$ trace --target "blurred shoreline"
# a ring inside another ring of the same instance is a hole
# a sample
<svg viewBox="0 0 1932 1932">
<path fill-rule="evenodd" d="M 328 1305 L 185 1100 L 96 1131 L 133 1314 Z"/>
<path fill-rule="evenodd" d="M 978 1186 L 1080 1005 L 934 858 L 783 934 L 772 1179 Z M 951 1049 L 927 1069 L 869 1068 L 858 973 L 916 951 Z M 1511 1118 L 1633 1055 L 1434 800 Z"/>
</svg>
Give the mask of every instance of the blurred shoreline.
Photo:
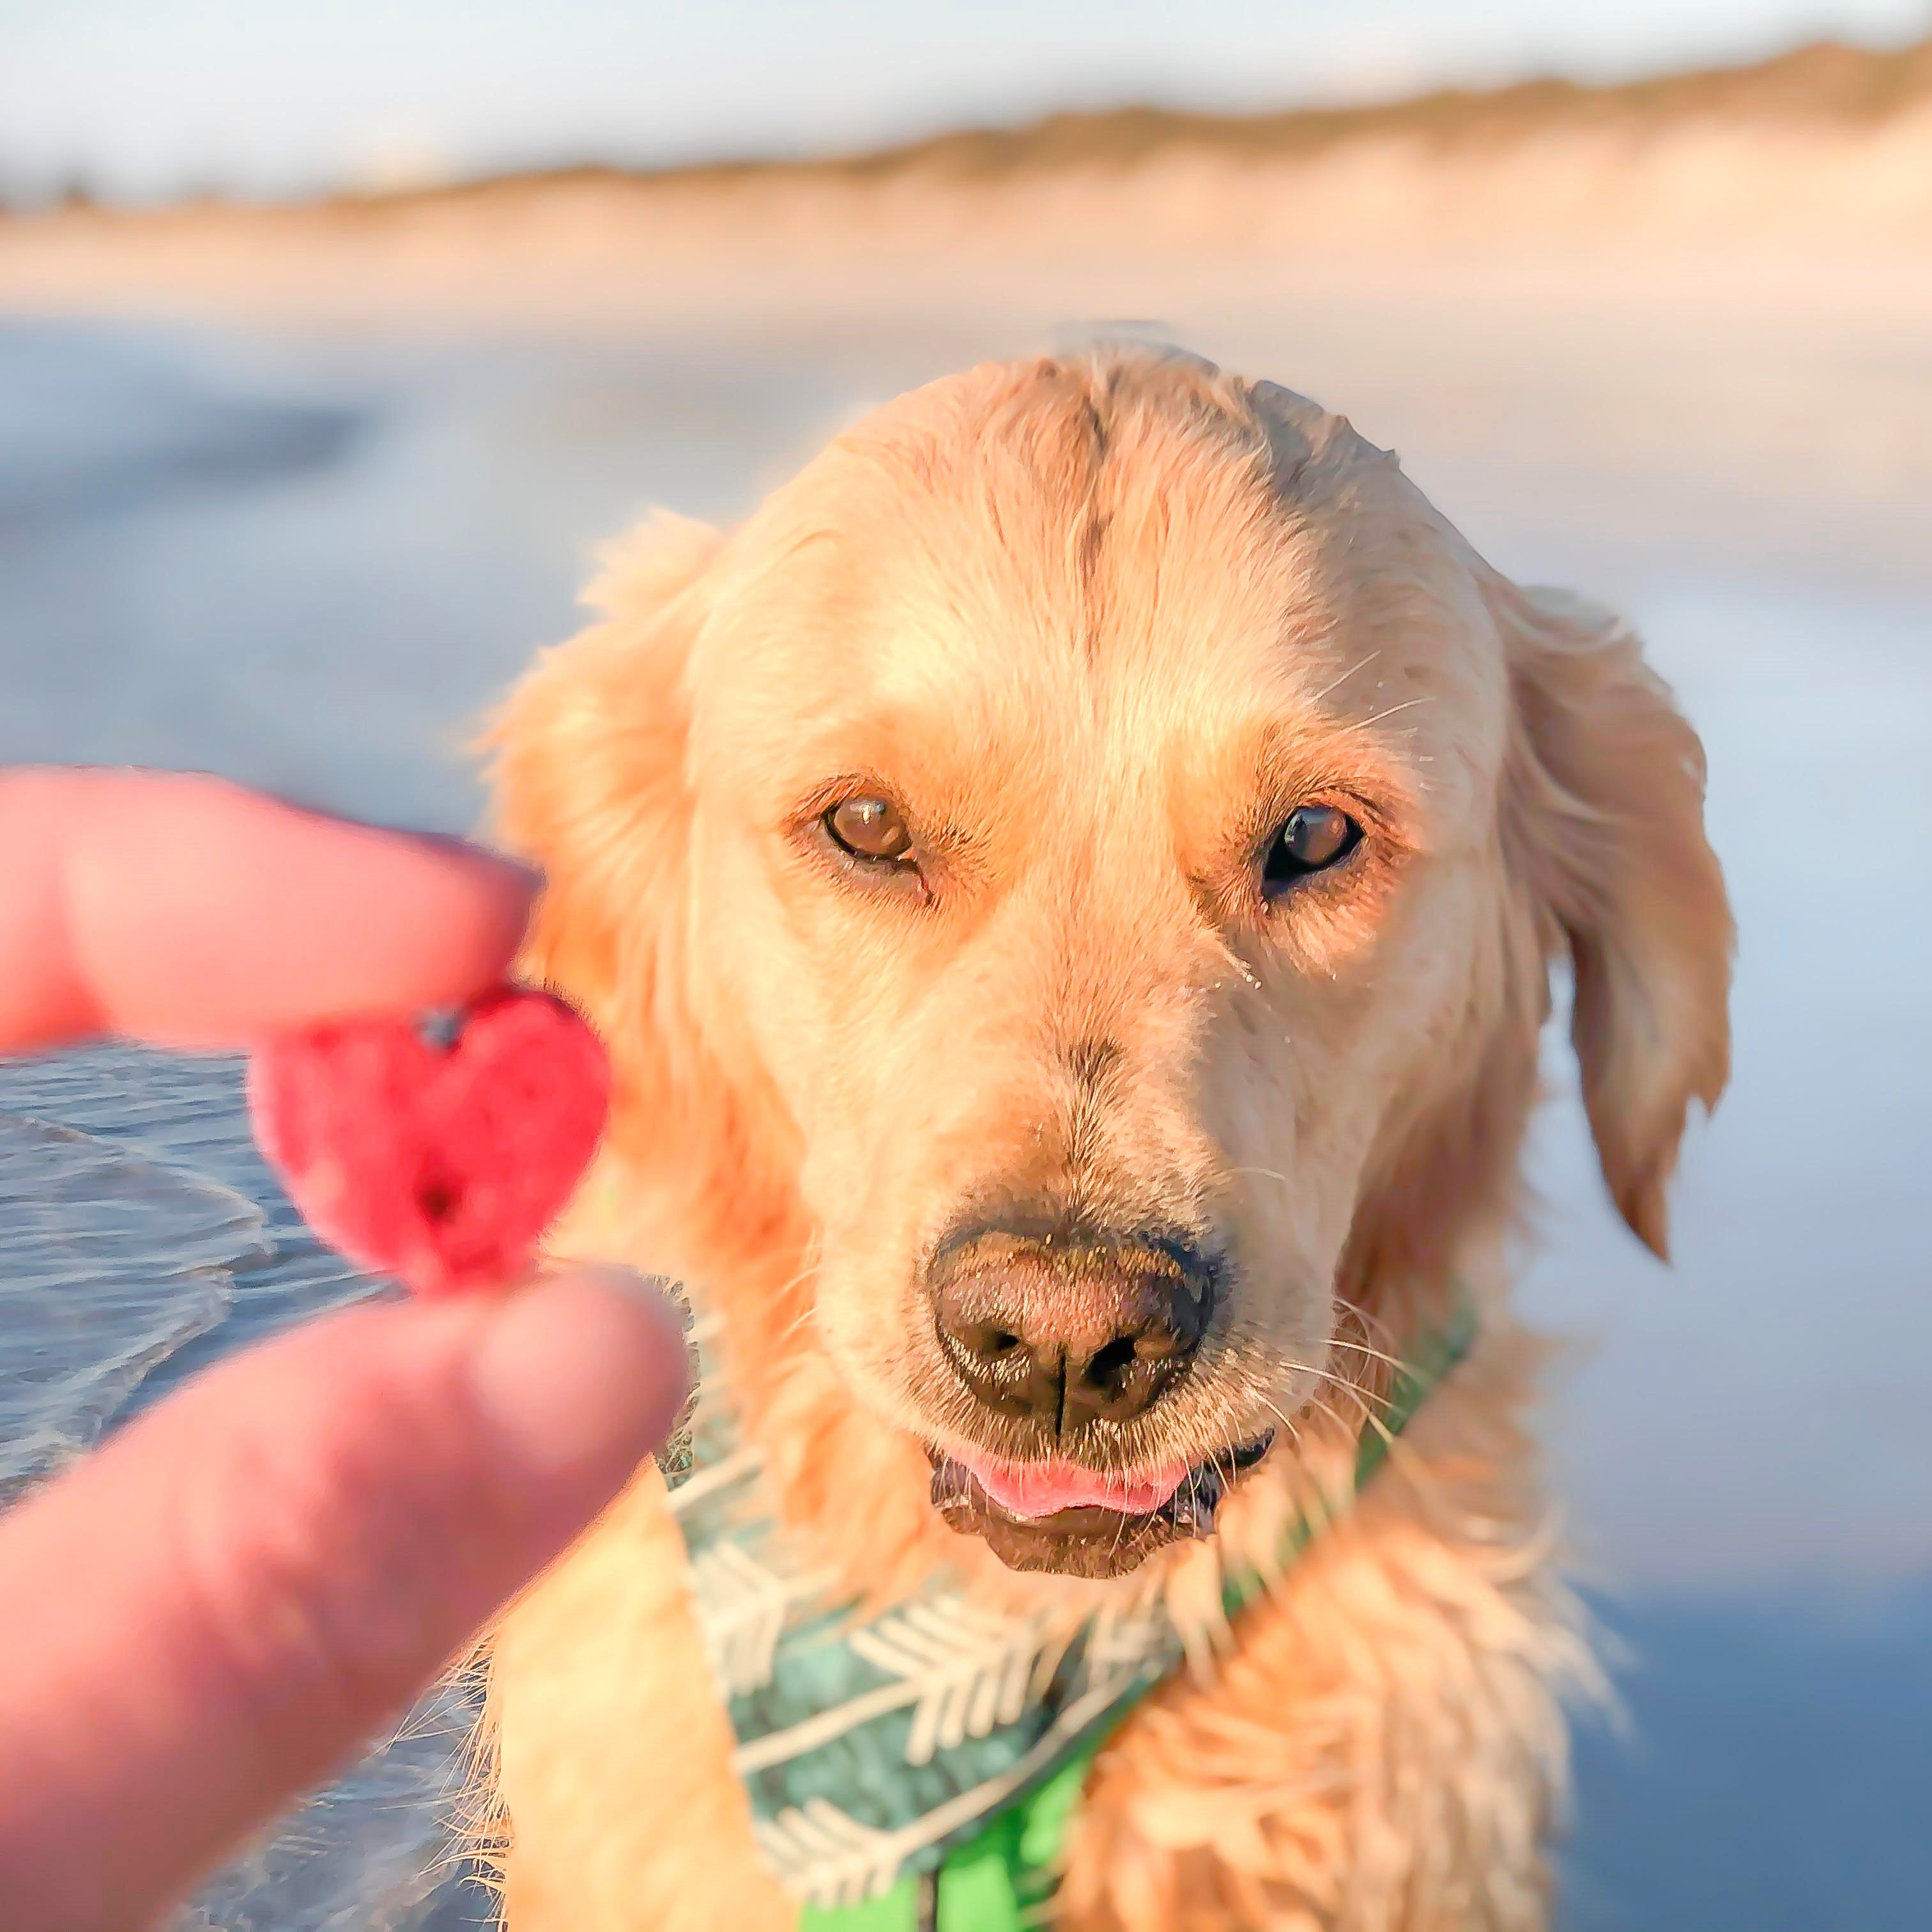
<svg viewBox="0 0 1932 1932">
<path fill-rule="evenodd" d="M 74 205 L 0 218 L 0 304 L 17 310 L 227 314 L 278 320 L 614 322 L 740 315 L 761 308 L 830 313 L 886 298 L 972 309 L 1001 279 L 1022 278 L 1038 298 L 1086 314 L 1134 303 L 1150 285 L 1252 299 L 1312 287 L 1520 292 L 1526 301 L 1775 305 L 1793 314 L 1880 305 L 1899 317 L 1932 314 L 1932 39 L 1888 54 L 1820 44 L 1756 64 L 1593 88 L 1553 81 L 1361 107 L 1228 118 L 1140 109 L 1053 117 L 1029 129 L 961 133 L 848 159 L 716 165 L 638 176 L 591 166 L 384 194 L 265 206 L 208 200 L 142 212 Z"/>
</svg>

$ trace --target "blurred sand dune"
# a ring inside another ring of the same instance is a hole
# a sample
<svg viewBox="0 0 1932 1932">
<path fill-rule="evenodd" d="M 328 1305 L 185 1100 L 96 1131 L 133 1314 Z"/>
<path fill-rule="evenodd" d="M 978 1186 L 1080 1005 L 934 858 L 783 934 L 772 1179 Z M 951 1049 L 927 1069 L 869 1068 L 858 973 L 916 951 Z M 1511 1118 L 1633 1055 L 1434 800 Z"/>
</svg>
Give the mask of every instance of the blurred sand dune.
<svg viewBox="0 0 1932 1932">
<path fill-rule="evenodd" d="M 1022 278 L 1046 301 L 1087 310 L 1170 286 L 1288 286 L 1346 275 L 1363 284 L 1516 281 L 1528 290 L 1611 296 L 1627 287 L 1804 307 L 1870 304 L 1932 310 L 1932 41 L 1887 55 L 1820 44 L 1755 66 L 1592 89 L 1550 81 L 1482 94 L 1440 94 L 1383 106 L 1229 118 L 1141 110 L 1058 116 L 1028 130 L 944 136 L 904 148 L 843 160 L 704 167 L 643 176 L 590 167 L 411 194 L 263 208 L 206 203 L 136 213 L 81 206 L 0 220 L 0 302 L 14 308 L 154 307 L 317 318 L 694 316 L 774 302 L 811 310 L 916 290 L 922 302 L 971 303 L 992 284 Z"/>
</svg>

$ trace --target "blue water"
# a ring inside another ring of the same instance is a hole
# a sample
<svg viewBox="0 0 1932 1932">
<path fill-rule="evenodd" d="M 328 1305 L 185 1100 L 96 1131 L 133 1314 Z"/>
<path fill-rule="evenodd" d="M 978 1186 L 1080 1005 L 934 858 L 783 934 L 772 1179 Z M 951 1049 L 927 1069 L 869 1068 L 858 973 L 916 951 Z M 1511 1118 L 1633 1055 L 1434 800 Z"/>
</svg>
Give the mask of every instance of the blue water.
<svg viewBox="0 0 1932 1932">
<path fill-rule="evenodd" d="M 1210 317 L 1193 337 L 1348 409 L 1505 568 L 1606 595 L 1639 620 L 1709 745 L 1712 824 L 1740 914 L 1736 1086 L 1686 1155 L 1672 1274 L 1646 1259 L 1604 1207 L 1558 1046 L 1533 1165 L 1546 1204 L 1526 1303 L 1580 1345 L 1552 1390 L 1545 1423 L 1597 1604 L 1625 1648 L 1624 1728 L 1585 1724 L 1562 1913 L 1569 1932 L 1829 1932 L 1924 1924 L 1932 1873 L 1922 1820 L 1932 1768 L 1932 1273 L 1921 1219 L 1932 956 L 1932 357 L 1874 352 L 1868 337 L 1594 326 L 1460 307 L 1354 312 L 1337 297 L 1290 314 Z M 460 746 L 470 722 L 538 644 L 567 633 L 588 550 L 647 501 L 727 517 L 855 408 L 928 372 L 1038 335 L 1024 304 L 980 319 L 760 317 L 697 332 L 295 335 L 0 319 L 0 758 L 199 765 L 374 818 L 460 829 L 478 803 Z M 0 1494 L 64 1458 L 202 1361 L 310 1310 L 368 1290 L 303 1234 L 240 1132 L 232 1064 L 114 1051 L 0 1067 Z M 456 1924 L 474 1910 L 443 1859 L 442 1805 L 460 1700 L 442 1698 L 382 1753 L 211 1888 L 188 1924 L 286 1931 Z"/>
</svg>

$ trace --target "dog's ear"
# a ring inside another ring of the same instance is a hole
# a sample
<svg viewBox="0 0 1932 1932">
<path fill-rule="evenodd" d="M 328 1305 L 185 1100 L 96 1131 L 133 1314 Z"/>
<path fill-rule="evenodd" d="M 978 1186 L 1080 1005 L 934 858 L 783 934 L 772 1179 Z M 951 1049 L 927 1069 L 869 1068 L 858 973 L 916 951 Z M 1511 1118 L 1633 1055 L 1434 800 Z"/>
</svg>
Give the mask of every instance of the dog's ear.
<svg viewBox="0 0 1932 1932">
<path fill-rule="evenodd" d="M 1730 1037 L 1727 1006 L 1734 930 L 1719 866 L 1703 830 L 1706 766 L 1701 745 L 1660 680 L 1644 663 L 1637 639 L 1618 620 L 1558 592 L 1523 590 L 1488 574 L 1484 588 L 1508 652 L 1515 708 L 1503 827 L 1513 866 L 1533 896 L 1550 950 L 1566 945 L 1575 974 L 1572 1030 L 1585 1101 L 1604 1174 L 1624 1220 L 1660 1258 L 1667 1251 L 1665 1194 L 1691 1100 L 1714 1108 L 1729 1078 Z"/>
<path fill-rule="evenodd" d="M 628 1020 L 648 1024 L 666 973 L 661 942 L 675 926 L 689 811 L 684 773 L 687 718 L 683 678 L 690 646 L 706 611 L 706 573 L 725 539 L 710 527 L 661 514 L 616 546 L 585 598 L 601 620 L 542 656 L 515 688 L 491 724 L 483 744 L 493 754 L 494 830 L 507 848 L 538 866 L 546 879 L 523 960 L 532 975 L 578 999 L 609 1034 Z M 628 1012 L 614 1010 L 620 987 Z"/>
</svg>

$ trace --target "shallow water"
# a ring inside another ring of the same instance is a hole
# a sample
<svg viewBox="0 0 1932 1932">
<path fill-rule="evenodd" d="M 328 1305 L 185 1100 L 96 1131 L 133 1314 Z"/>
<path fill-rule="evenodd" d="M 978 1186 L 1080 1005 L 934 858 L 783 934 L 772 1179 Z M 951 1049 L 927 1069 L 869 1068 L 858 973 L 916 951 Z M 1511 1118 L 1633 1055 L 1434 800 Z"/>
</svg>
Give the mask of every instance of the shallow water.
<svg viewBox="0 0 1932 1932">
<path fill-rule="evenodd" d="M 261 1216 L 245 1198 L 62 1126 L 0 1114 L 0 1226 L 8 1229 L 6 1275 L 0 1279 L 0 1332 L 7 1337 L 11 1370 L 0 1393 L 0 1498 L 10 1495 L 92 1444 L 151 1372 L 230 1318 L 233 1272 L 260 1256 Z M 88 1284 L 83 1297 L 68 1292 L 76 1280 Z"/>
<path fill-rule="evenodd" d="M 1350 410 L 1505 568 L 1602 594 L 1636 616 L 1708 741 L 1712 825 L 1740 916 L 1736 1085 L 1686 1154 L 1673 1276 L 1650 1264 L 1613 1223 L 1593 1174 L 1558 1042 L 1534 1162 L 1549 1205 L 1525 1294 L 1540 1321 L 1587 1342 L 1552 1394 L 1546 1426 L 1607 1618 L 1630 1642 L 1630 1738 L 1586 1728 L 1565 1916 L 1572 1932 L 1697 1923 L 1802 1932 L 1917 1922 L 1932 1876 L 1916 1806 L 1932 1760 L 1932 1298 L 1920 1217 L 1932 935 L 1924 856 L 1932 830 L 1932 360 L 1850 324 L 1837 336 L 1652 326 L 1438 308 L 1355 314 L 1340 299 L 1286 314 L 1220 315 L 1193 338 Z M 538 644 L 566 634 L 586 549 L 648 500 L 727 516 L 855 407 L 940 368 L 1036 336 L 1042 318 L 1018 308 L 982 318 L 762 319 L 708 338 L 256 337 L 94 323 L 0 322 L 0 757 L 201 765 L 374 818 L 460 828 L 478 802 L 459 748 L 468 723 Z M 57 1462 L 204 1360 L 308 1310 L 370 1289 L 309 1241 L 245 1142 L 233 1064 L 110 1050 L 0 1066 L 0 1486 Z M 448 1702 L 208 1892 L 190 1924 L 294 1931 L 454 1922 L 470 1909 L 440 1864 L 449 1744 L 462 1712 Z"/>
</svg>

